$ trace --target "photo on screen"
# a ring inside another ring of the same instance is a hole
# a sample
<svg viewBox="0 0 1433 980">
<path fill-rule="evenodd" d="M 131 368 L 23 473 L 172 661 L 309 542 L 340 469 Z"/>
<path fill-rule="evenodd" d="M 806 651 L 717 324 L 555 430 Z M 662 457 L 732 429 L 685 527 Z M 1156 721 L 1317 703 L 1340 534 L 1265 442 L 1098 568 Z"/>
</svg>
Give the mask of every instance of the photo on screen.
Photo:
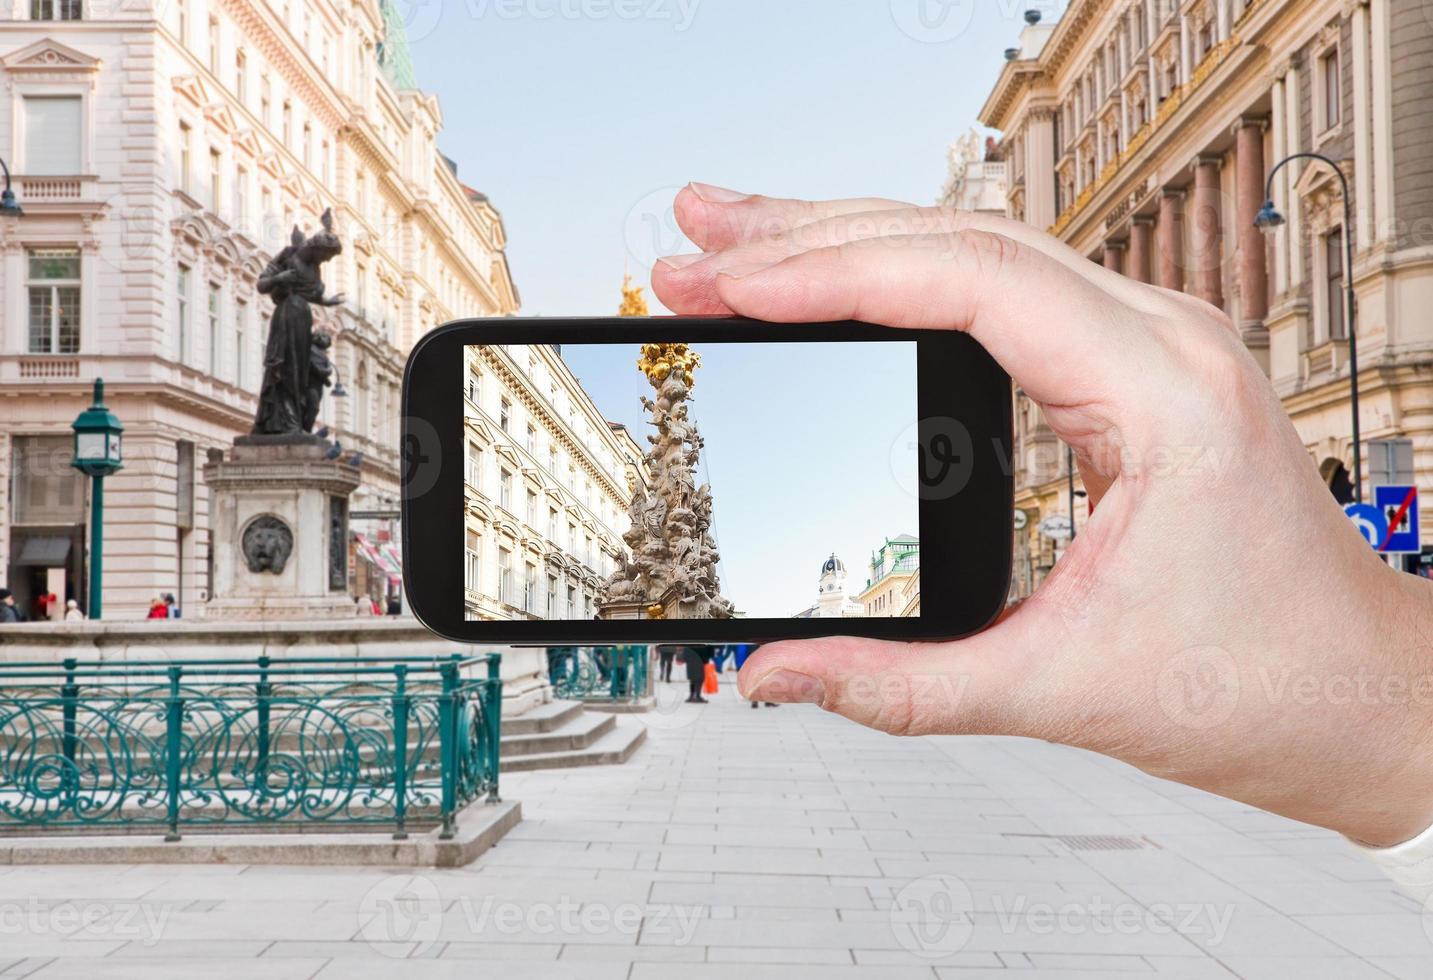
<svg viewBox="0 0 1433 980">
<path fill-rule="evenodd" d="M 920 615 L 919 498 L 913 491 L 917 469 L 916 343 L 901 342 L 468 345 L 464 357 L 464 602 L 467 621 L 527 620 L 911 617 Z"/>
</svg>

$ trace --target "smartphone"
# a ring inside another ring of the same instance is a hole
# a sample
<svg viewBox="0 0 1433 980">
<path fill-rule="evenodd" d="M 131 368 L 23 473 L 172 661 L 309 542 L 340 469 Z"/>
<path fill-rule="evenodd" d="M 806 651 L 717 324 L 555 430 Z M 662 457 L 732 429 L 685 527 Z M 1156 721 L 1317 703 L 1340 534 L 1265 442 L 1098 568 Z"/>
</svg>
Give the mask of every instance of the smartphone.
<svg viewBox="0 0 1433 980">
<path fill-rule="evenodd" d="M 403 384 L 402 564 L 409 608 L 431 630 L 456 642 L 552 645 L 681 642 L 753 642 L 830 635 L 916 640 L 956 638 L 985 628 L 1001 613 L 1009 590 L 1013 534 L 1011 380 L 976 342 L 955 330 L 901 330 L 857 322 L 774 324 L 735 318 L 506 318 L 457 321 L 425 335 L 409 356 Z"/>
</svg>

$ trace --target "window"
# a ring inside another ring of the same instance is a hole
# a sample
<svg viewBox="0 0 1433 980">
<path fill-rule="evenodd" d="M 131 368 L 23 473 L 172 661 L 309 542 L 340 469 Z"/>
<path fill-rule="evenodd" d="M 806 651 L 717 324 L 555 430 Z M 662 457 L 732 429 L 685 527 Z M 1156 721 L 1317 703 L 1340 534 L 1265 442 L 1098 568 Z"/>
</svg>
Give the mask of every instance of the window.
<svg viewBox="0 0 1433 980">
<path fill-rule="evenodd" d="M 181 45 L 187 46 L 189 38 L 189 12 L 187 0 L 177 0 L 177 35 Z"/>
<path fill-rule="evenodd" d="M 219 73 L 220 27 L 218 17 L 210 17 L 208 24 L 208 44 L 209 70 L 217 77 Z"/>
<path fill-rule="evenodd" d="M 511 562 L 512 554 L 508 549 L 499 548 L 499 596 L 501 601 L 509 605 L 516 605 L 516 596 L 513 590 Z"/>
<path fill-rule="evenodd" d="M 83 169 L 81 157 L 82 139 L 82 105 L 80 96 L 25 96 L 22 101 L 24 114 L 25 172 L 32 175 L 80 174 Z"/>
<path fill-rule="evenodd" d="M 502 397 L 500 404 L 500 415 L 499 420 L 501 429 L 505 432 L 509 431 L 511 415 L 511 403 L 506 397 Z"/>
<path fill-rule="evenodd" d="M 242 300 L 236 300 L 234 305 L 235 343 L 235 384 L 242 389 L 247 383 L 247 363 L 248 359 L 247 338 L 248 304 Z"/>
<path fill-rule="evenodd" d="M 303 127 L 303 140 L 301 150 L 301 156 L 303 164 L 306 168 L 311 168 L 312 125 L 306 121 Z"/>
<path fill-rule="evenodd" d="M 189 348 L 189 289 L 190 269 L 181 263 L 178 268 L 176 287 L 177 303 L 177 318 L 179 359 L 182 364 L 187 360 Z"/>
<path fill-rule="evenodd" d="M 590 567 L 593 565 L 593 538 L 589 535 L 585 535 L 585 548 L 584 555 L 586 564 Z"/>
<path fill-rule="evenodd" d="M 30 249 L 27 254 L 28 320 L 28 352 L 34 354 L 73 354 L 79 352 L 81 267 L 79 248 Z"/>
<path fill-rule="evenodd" d="M 536 586 L 537 588 L 536 567 L 531 563 L 526 563 L 525 568 L 523 588 L 523 611 L 535 615 L 537 611 Z"/>
<path fill-rule="evenodd" d="M 210 206 L 216 213 L 219 209 L 222 195 L 222 156 L 218 150 L 211 148 L 209 154 L 209 190 Z"/>
<path fill-rule="evenodd" d="M 577 552 L 577 541 L 576 524 L 569 522 L 568 550 L 571 555 L 576 556 Z"/>
<path fill-rule="evenodd" d="M 547 538 L 556 544 L 558 529 L 557 516 L 557 510 L 554 508 L 550 508 L 547 529 Z"/>
<path fill-rule="evenodd" d="M 260 83 L 260 103 L 259 112 L 260 120 L 266 130 L 271 128 L 271 109 L 272 103 L 271 84 L 267 76 L 261 76 Z"/>
<path fill-rule="evenodd" d="M 82 20 L 82 9 L 81 0 L 32 0 L 31 7 L 31 19 L 51 21 L 56 20 Z"/>
<path fill-rule="evenodd" d="M 559 468 L 559 451 L 555 443 L 549 446 L 549 469 L 555 478 Z"/>
<path fill-rule="evenodd" d="M 234 90 L 237 97 L 241 103 L 246 102 L 247 94 L 247 55 L 243 48 L 238 48 L 235 54 L 235 81 Z"/>
<path fill-rule="evenodd" d="M 182 121 L 179 125 L 179 146 L 177 184 L 182 192 L 189 193 L 191 189 L 191 169 L 192 165 L 191 152 L 191 127 Z"/>
<path fill-rule="evenodd" d="M 535 455 L 536 451 L 536 428 L 531 424 L 526 425 L 526 448 L 529 453 Z"/>
<path fill-rule="evenodd" d="M 556 618 L 556 607 L 558 595 L 558 584 L 556 576 L 548 575 L 547 580 L 546 611 L 546 617 L 550 620 Z"/>
<path fill-rule="evenodd" d="M 286 99 L 282 107 L 282 140 L 285 148 L 292 150 L 292 126 L 293 118 L 292 103 Z"/>
<path fill-rule="evenodd" d="M 1345 338 L 1345 326 L 1346 304 L 1343 278 L 1344 254 L 1343 229 L 1338 229 L 1325 236 L 1325 265 L 1327 272 L 1326 287 L 1328 318 L 1328 338 L 1332 340 L 1340 340 Z"/>
<path fill-rule="evenodd" d="M 1338 49 L 1334 48 L 1319 59 L 1319 68 L 1322 97 L 1322 107 L 1321 130 L 1328 130 L 1338 126 L 1341 120 L 1341 106 L 1342 82 Z"/>
<path fill-rule="evenodd" d="M 575 600 L 576 591 L 573 586 L 568 586 L 566 591 L 567 611 L 567 619 L 576 619 L 576 598 Z"/>
<path fill-rule="evenodd" d="M 500 480 L 500 495 L 499 502 L 501 507 L 507 510 L 511 511 L 512 507 L 512 475 L 507 469 L 502 469 Z"/>
<path fill-rule="evenodd" d="M 219 334 L 219 305 L 221 301 L 218 284 L 212 281 L 209 285 L 209 374 L 219 377 L 219 365 L 225 359 L 218 356 L 221 352 L 221 334 Z"/>
<path fill-rule="evenodd" d="M 233 189 L 232 220 L 242 231 L 247 222 L 247 198 L 248 174 L 245 168 L 237 165 Z"/>
<path fill-rule="evenodd" d="M 319 164 L 319 172 L 320 180 L 325 183 L 330 183 L 330 145 L 327 139 L 321 141 L 321 148 Z"/>
<path fill-rule="evenodd" d="M 571 491 L 576 492 L 576 474 L 575 465 L 570 461 L 567 470 L 567 486 Z"/>
<path fill-rule="evenodd" d="M 467 483 L 475 489 L 481 489 L 483 464 L 481 448 L 474 443 L 469 443 L 467 457 Z"/>
<path fill-rule="evenodd" d="M 467 394 L 468 400 L 472 402 L 475 406 L 480 407 L 481 399 L 480 377 L 476 374 L 469 375 Z"/>
<path fill-rule="evenodd" d="M 466 533 L 465 562 L 465 588 L 470 591 L 479 591 L 481 568 L 480 558 L 481 540 L 477 532 L 468 529 Z"/>
<path fill-rule="evenodd" d="M 219 320 L 221 301 L 221 289 L 218 284 L 210 283 L 208 287 L 207 318 L 208 325 L 209 371 L 211 377 L 219 374 L 221 337 Z"/>
</svg>

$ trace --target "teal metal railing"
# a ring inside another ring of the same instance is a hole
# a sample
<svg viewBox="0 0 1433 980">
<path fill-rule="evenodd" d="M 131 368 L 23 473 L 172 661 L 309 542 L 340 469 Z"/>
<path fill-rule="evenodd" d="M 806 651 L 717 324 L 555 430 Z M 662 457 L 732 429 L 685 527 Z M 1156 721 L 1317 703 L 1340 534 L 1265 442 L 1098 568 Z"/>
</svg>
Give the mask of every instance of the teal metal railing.
<svg viewBox="0 0 1433 980">
<path fill-rule="evenodd" d="M 453 837 L 457 811 L 481 797 L 497 802 L 502 689 L 499 654 L 452 657 L 316 658 L 105 662 L 70 659 L 55 663 L 0 663 L 0 829 L 128 831 L 152 826 L 172 842 L 189 830 L 222 831 L 234 826 L 392 828 L 394 839 L 405 839 L 410 828 L 438 828 L 443 839 Z"/>
<path fill-rule="evenodd" d="M 650 695 L 650 655 L 647 646 L 617 646 L 613 647 L 554 647 L 547 650 L 549 679 L 556 697 L 591 702 L 616 703 L 634 703 Z"/>
</svg>

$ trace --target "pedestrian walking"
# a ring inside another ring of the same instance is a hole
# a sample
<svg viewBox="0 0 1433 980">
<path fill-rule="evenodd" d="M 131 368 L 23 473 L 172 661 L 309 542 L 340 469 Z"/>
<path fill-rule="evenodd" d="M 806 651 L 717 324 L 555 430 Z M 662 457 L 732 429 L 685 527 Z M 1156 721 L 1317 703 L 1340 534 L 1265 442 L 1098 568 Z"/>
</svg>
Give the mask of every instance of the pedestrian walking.
<svg viewBox="0 0 1433 980">
<path fill-rule="evenodd" d="M 153 620 L 170 618 L 169 609 L 167 605 L 162 597 L 155 597 L 151 602 L 146 618 Z"/>
<path fill-rule="evenodd" d="M 68 599 L 66 602 L 66 609 L 64 615 L 64 621 L 82 621 L 86 618 L 79 608 L 76 599 Z"/>
<path fill-rule="evenodd" d="M 0 624 L 17 623 L 21 621 L 19 610 L 16 606 L 13 597 L 13 593 L 7 589 L 0 588 Z"/>
<path fill-rule="evenodd" d="M 671 682 L 673 666 L 677 651 L 676 647 L 669 645 L 658 646 L 659 666 L 659 679 L 664 682 Z"/>
<path fill-rule="evenodd" d="M 181 612 L 178 606 L 176 598 L 173 593 L 163 593 L 161 597 L 166 609 L 166 617 L 173 619 L 180 618 Z"/>
<path fill-rule="evenodd" d="M 696 646 L 686 646 L 682 648 L 689 689 L 688 703 L 707 703 L 707 699 L 702 696 L 702 689 L 705 679 L 705 672 L 706 660 L 701 649 Z"/>
</svg>

